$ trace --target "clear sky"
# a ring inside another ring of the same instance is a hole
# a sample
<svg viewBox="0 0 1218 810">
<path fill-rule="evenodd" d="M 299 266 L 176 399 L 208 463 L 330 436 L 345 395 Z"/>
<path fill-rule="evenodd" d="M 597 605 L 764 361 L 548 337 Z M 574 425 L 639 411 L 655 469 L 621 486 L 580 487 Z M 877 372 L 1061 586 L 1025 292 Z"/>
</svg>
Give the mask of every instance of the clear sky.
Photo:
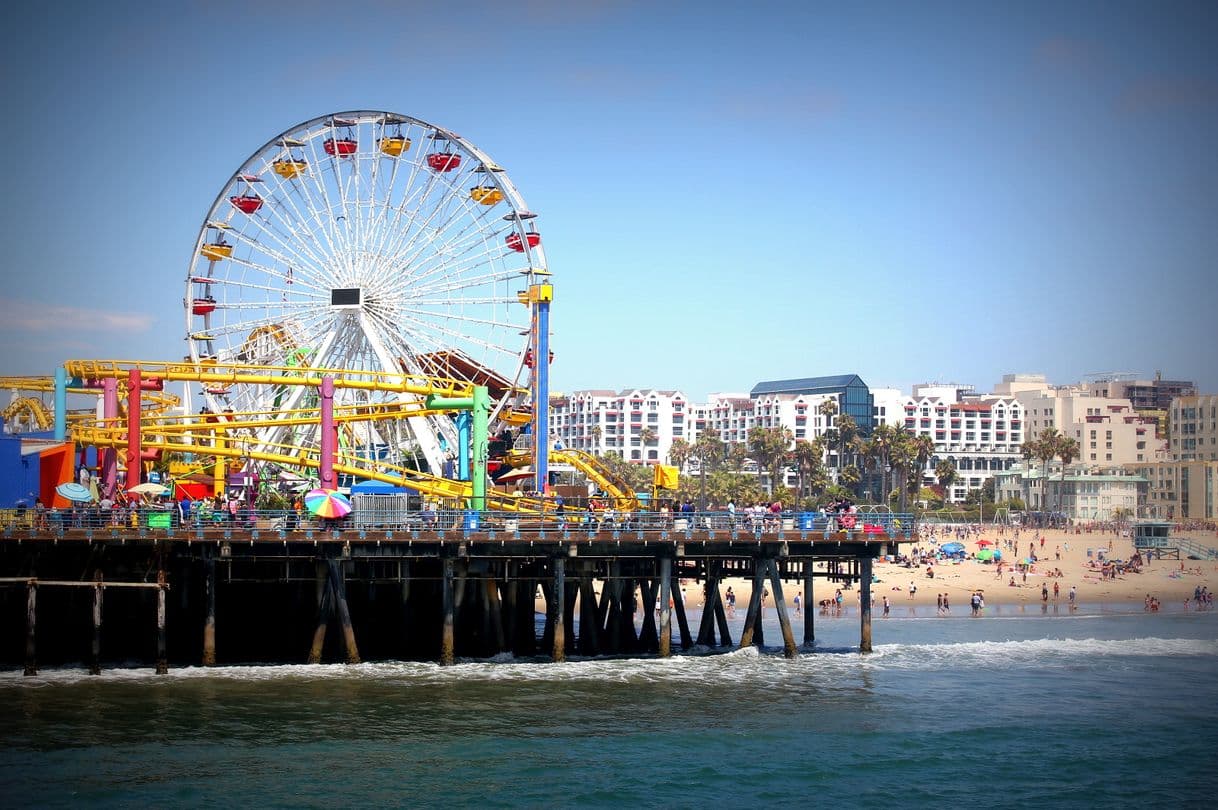
<svg viewBox="0 0 1218 810">
<path fill-rule="evenodd" d="M 1218 389 L 1218 4 L 1207 2 L 648 3 L 542 0 L 503 2 L 289 2 L 9 3 L 0 14 L 0 83 L 8 116 L 0 222 L 5 245 L 0 305 L 1 373 L 48 373 L 65 358 L 171 359 L 184 354 L 183 283 L 202 220 L 227 179 L 257 147 L 300 121 L 344 109 L 381 109 L 415 116 L 463 134 L 502 164 L 534 212 L 555 278 L 553 388 L 678 387 L 697 399 L 712 391 L 748 390 L 758 380 L 853 372 L 875 387 L 947 379 L 988 389 L 1006 372 L 1042 372 L 1062 384 L 1092 372 L 1127 371 L 1195 379 L 1207 393 Z"/>
</svg>

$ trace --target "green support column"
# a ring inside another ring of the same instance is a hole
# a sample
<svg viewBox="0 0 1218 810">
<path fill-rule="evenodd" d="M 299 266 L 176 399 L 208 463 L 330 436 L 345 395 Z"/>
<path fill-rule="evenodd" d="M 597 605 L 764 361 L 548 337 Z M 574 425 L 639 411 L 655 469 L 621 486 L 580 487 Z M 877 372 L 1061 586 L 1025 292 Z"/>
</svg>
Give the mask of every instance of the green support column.
<svg viewBox="0 0 1218 810">
<path fill-rule="evenodd" d="M 425 407 L 434 410 L 460 410 L 472 412 L 472 435 L 471 472 L 472 498 L 471 508 L 479 511 L 485 509 L 489 414 L 491 405 L 488 389 L 484 386 L 474 386 L 473 397 L 463 398 L 444 398 L 433 395 L 426 396 Z"/>
</svg>

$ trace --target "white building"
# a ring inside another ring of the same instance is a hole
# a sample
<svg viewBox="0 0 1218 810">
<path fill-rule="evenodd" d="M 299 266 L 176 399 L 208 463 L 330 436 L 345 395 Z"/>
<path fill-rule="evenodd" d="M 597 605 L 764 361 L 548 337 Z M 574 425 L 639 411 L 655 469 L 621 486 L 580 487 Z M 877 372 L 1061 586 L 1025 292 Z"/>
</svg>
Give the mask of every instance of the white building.
<svg viewBox="0 0 1218 810">
<path fill-rule="evenodd" d="M 928 435 L 935 444 L 935 453 L 923 472 L 925 483 L 934 483 L 934 469 L 941 460 L 951 463 L 959 476 L 947 494 L 949 501 L 961 501 L 970 490 L 980 488 L 988 478 L 1015 465 L 1020 459 L 1020 446 L 1024 439 L 1024 418 L 1022 405 L 1013 397 L 973 395 L 965 386 L 928 384 L 915 386 L 913 396 L 905 399 L 903 427 L 916 435 Z"/>
<path fill-rule="evenodd" d="M 602 389 L 577 391 L 570 394 L 551 397 L 549 422 L 551 439 L 560 440 L 564 445 L 597 455 L 617 451 L 626 460 L 643 463 L 663 463 L 675 439 L 693 440 L 690 434 L 690 404 L 682 393 L 674 390 L 638 389 L 615 391 Z"/>
</svg>

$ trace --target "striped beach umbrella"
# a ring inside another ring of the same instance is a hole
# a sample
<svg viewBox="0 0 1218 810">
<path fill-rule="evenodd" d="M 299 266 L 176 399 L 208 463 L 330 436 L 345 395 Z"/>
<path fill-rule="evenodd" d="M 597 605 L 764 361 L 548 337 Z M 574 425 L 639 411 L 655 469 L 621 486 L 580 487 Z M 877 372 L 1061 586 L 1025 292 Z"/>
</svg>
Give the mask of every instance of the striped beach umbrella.
<svg viewBox="0 0 1218 810">
<path fill-rule="evenodd" d="M 304 503 L 306 508 L 310 513 L 323 518 L 340 518 L 352 512 L 352 504 L 346 496 L 336 490 L 321 488 L 309 491 L 305 496 Z"/>
</svg>

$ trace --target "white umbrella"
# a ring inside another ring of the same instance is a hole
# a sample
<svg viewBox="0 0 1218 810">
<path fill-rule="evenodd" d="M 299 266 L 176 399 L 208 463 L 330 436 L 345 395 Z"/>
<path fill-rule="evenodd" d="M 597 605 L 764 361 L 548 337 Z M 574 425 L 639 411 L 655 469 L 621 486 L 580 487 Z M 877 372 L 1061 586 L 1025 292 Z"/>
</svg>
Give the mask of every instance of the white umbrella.
<svg viewBox="0 0 1218 810">
<path fill-rule="evenodd" d="M 167 494 L 170 490 L 161 484 L 146 482 L 129 488 L 127 492 L 136 494 L 157 496 Z"/>
</svg>

